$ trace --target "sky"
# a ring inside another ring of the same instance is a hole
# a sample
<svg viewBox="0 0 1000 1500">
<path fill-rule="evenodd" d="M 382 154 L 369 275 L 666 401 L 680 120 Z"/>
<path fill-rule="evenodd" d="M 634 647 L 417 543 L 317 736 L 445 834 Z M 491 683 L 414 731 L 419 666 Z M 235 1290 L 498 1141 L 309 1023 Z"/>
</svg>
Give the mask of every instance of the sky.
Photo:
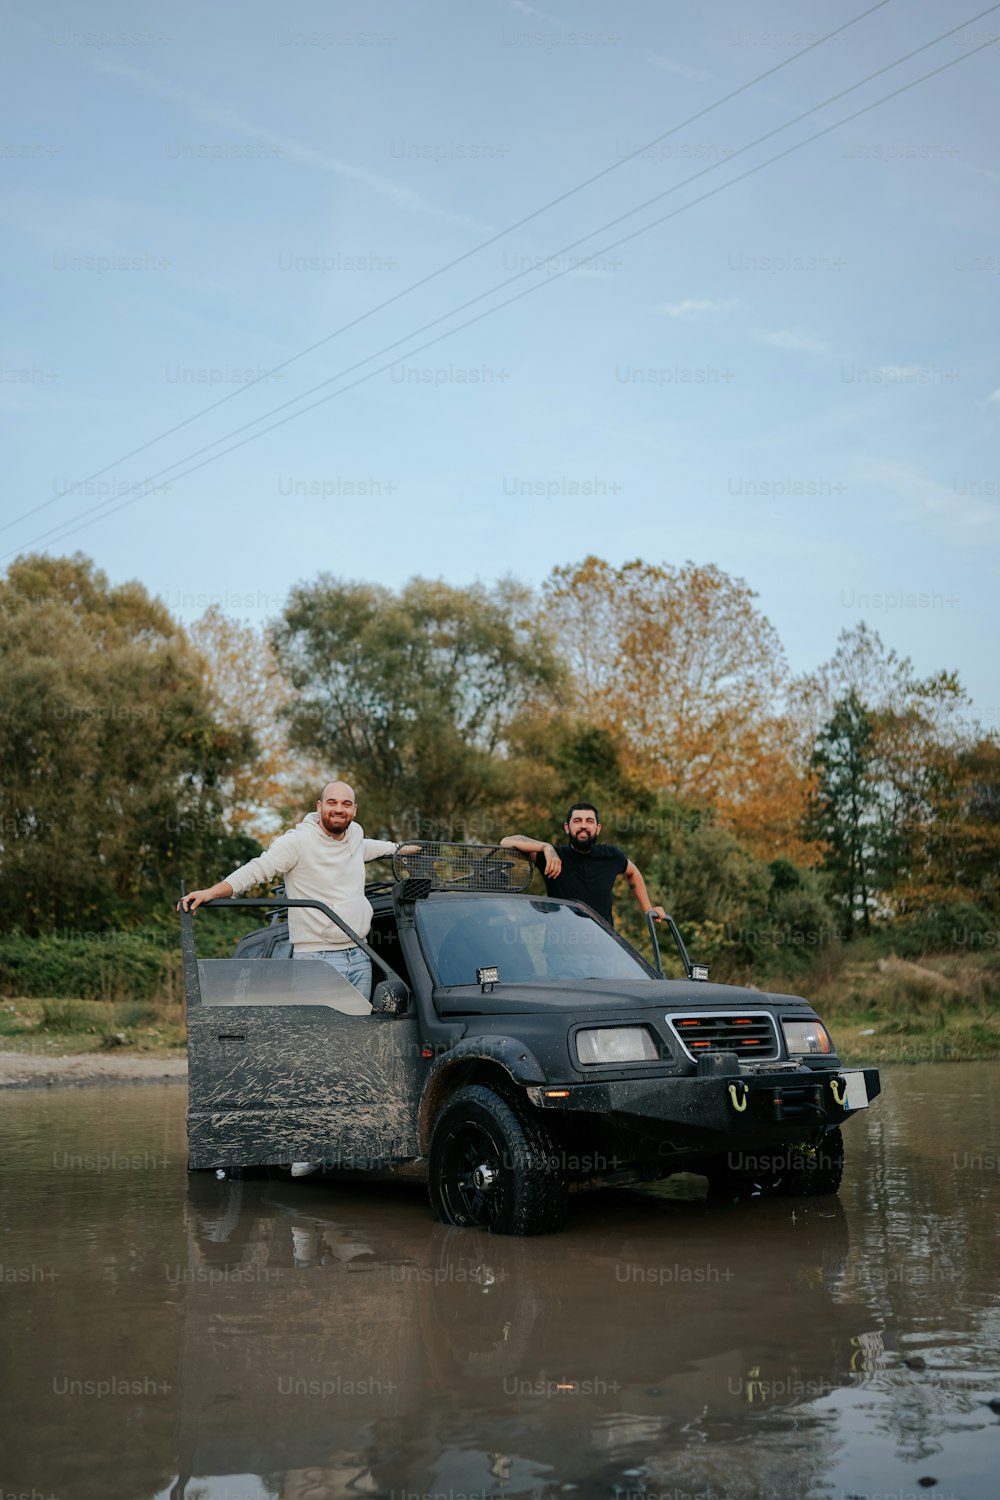
<svg viewBox="0 0 1000 1500">
<path fill-rule="evenodd" d="M 909 0 L 761 0 L 545 0 L 374 0 L 368 5 L 310 0 L 173 0 L 172 5 L 35 1 L 4 7 L 0 199 L 4 315 L 0 384 L 4 445 L 0 569 L 22 551 L 85 552 L 115 583 L 137 577 L 185 622 L 212 603 L 255 623 L 278 615 L 293 584 L 325 572 L 397 587 L 416 573 L 462 585 L 511 573 L 532 584 L 590 552 L 608 560 L 713 564 L 749 582 L 798 674 L 829 660 L 841 631 L 864 620 L 922 673 L 957 669 L 983 725 L 1000 728 L 1000 345 L 996 336 L 1000 272 L 1000 6 Z"/>
</svg>

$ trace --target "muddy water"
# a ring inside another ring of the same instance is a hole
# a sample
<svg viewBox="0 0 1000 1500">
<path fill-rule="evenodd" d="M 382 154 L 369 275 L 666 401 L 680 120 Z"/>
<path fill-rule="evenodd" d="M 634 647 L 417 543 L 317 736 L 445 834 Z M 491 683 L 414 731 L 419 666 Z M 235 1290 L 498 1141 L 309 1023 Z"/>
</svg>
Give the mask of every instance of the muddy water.
<svg viewBox="0 0 1000 1500">
<path fill-rule="evenodd" d="M 0 1096 L 0 1495 L 75 1500 L 155 1496 L 226 1500 L 527 1496 L 739 1500 L 933 1495 L 991 1500 L 1000 1492 L 1000 1333 L 997 1231 L 1000 1067 L 974 1065 L 889 1071 L 883 1098 L 847 1126 L 848 1172 L 840 1200 L 712 1205 L 691 1178 L 672 1189 L 576 1198 L 567 1233 L 538 1241 L 498 1240 L 433 1224 L 421 1190 L 271 1182 L 226 1183 L 186 1173 L 183 1086 L 10 1091 Z"/>
</svg>

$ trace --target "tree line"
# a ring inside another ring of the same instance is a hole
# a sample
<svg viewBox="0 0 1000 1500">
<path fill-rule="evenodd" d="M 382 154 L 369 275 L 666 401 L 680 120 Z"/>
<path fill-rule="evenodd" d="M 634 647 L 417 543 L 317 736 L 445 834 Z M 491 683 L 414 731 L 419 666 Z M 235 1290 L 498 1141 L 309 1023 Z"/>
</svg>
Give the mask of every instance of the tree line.
<svg viewBox="0 0 1000 1500">
<path fill-rule="evenodd" d="M 922 679 L 864 623 L 842 634 L 831 659 L 803 678 L 791 675 L 782 645 L 747 584 L 713 566 L 630 563 L 618 568 L 595 557 L 554 569 L 539 591 L 511 579 L 463 587 L 416 577 L 397 590 L 323 574 L 292 589 L 280 617 L 259 630 L 212 609 L 187 629 L 137 582 L 113 586 L 87 557 L 21 556 L 0 581 L 0 930 L 42 935 L 165 924 L 180 881 L 216 879 L 315 804 L 318 784 L 336 774 L 356 783 L 363 826 L 374 836 L 497 842 L 504 832 L 558 833 L 568 800 L 581 797 L 601 807 L 604 839 L 624 845 L 703 955 L 747 966 L 781 947 L 795 953 L 878 928 L 920 932 L 922 942 L 987 941 L 995 929 L 1000 858 L 1000 742 L 971 719 L 958 675 L 945 669 Z"/>
</svg>

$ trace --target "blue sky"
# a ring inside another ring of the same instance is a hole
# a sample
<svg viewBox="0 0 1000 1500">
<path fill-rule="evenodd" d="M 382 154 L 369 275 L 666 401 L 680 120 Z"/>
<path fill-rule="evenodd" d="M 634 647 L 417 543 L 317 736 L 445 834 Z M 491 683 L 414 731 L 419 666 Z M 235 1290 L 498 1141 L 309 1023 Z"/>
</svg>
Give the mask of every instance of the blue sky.
<svg viewBox="0 0 1000 1500">
<path fill-rule="evenodd" d="M 215 598 L 234 615 L 259 620 L 278 613 L 292 583 L 324 571 L 397 585 L 416 572 L 461 583 L 513 573 L 532 583 L 591 551 L 608 559 L 714 563 L 750 582 L 798 672 L 829 658 L 840 630 L 864 618 L 923 671 L 957 668 L 987 726 L 1000 726 L 998 651 L 1000 452 L 998 62 L 1000 9 L 895 0 L 629 162 L 622 159 L 867 8 L 857 4 L 680 0 L 621 1 L 331 4 L 310 0 L 115 5 L 39 2 L 7 8 L 0 166 L 6 334 L 0 358 L 5 482 L 3 551 L 83 549 L 116 581 L 136 576 L 186 620 Z M 338 384 L 389 369 L 184 478 L 148 477 L 401 339 Z M 599 181 L 250 388 L 266 372 L 610 165 Z M 734 160 L 747 144 L 955 25 L 956 34 Z M 944 62 L 945 71 L 726 189 L 725 182 Z M 566 255 L 562 248 L 708 167 L 704 176 Z M 423 351 L 416 346 L 529 286 L 539 289 Z M 525 269 L 529 274 L 417 338 L 410 333 Z M 234 398 L 129 460 L 122 457 L 225 395 Z M 612 251 L 611 242 L 676 209 L 674 217 Z M 107 483 L 132 503 L 104 515 Z M 68 487 L 110 465 L 86 493 Z"/>
</svg>

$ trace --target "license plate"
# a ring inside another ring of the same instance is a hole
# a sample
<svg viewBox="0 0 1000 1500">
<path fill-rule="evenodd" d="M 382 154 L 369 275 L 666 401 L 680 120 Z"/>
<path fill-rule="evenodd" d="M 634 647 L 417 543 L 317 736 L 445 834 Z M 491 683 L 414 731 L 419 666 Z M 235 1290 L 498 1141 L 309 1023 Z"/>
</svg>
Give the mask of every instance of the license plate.
<svg viewBox="0 0 1000 1500">
<path fill-rule="evenodd" d="M 850 1110 L 867 1108 L 869 1104 L 865 1076 L 862 1070 L 842 1073 L 846 1086 L 845 1107 Z"/>
</svg>

